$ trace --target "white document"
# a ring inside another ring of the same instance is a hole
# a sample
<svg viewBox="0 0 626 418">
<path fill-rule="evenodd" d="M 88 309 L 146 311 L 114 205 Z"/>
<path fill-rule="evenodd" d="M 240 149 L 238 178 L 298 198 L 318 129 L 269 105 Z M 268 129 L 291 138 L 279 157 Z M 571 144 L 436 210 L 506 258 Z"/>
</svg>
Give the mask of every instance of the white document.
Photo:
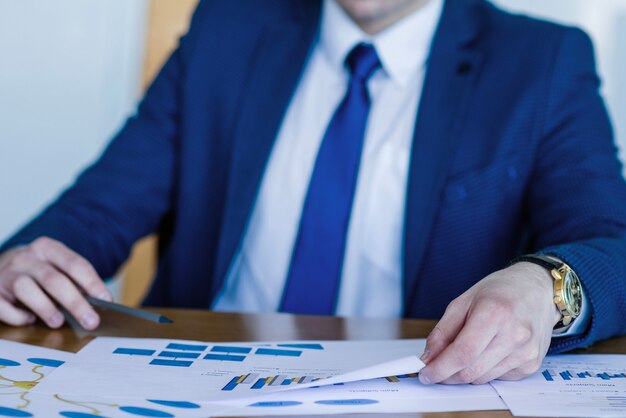
<svg viewBox="0 0 626 418">
<path fill-rule="evenodd" d="M 31 390 L 41 383 L 45 378 L 71 358 L 74 354 L 4 340 L 0 340 L 0 412 L 0 416 L 29 416 L 18 414 L 29 410 L 31 406 Z M 11 411 L 15 415 L 8 415 Z"/>
<path fill-rule="evenodd" d="M 219 405 L 233 405 L 233 409 L 219 413 L 224 416 L 287 415 L 366 413 L 404 413 L 508 409 L 490 385 L 422 385 L 417 378 L 417 374 L 411 373 L 402 375 L 356 382 L 273 393 L 247 402 L 241 400 L 226 402 Z"/>
<path fill-rule="evenodd" d="M 567 417 L 626 417 L 626 355 L 554 355 L 546 357 L 539 372 L 523 380 L 514 382 L 496 381 L 491 383 L 515 416 Z"/>
<path fill-rule="evenodd" d="M 87 396 L 34 393 L 30 393 L 28 408 L 19 409 L 7 403 L 0 396 L 0 416 L 45 418 L 56 417 L 81 418 L 93 417 L 108 418 L 151 417 L 174 418 L 204 418 L 223 415 L 224 407 L 215 405 L 154 399 L 121 399 L 104 398 L 92 395 Z"/>
<path fill-rule="evenodd" d="M 50 378 L 35 388 L 38 393 L 70 393 L 74 395 L 97 395 L 108 398 L 157 399 L 192 402 L 209 402 L 248 398 L 293 387 L 320 386 L 324 379 L 369 368 L 369 374 L 348 375 L 347 380 L 392 374 L 387 371 L 371 367 L 381 363 L 404 359 L 393 364 L 393 373 L 416 373 L 423 365 L 415 355 L 423 351 L 426 340 L 361 341 L 306 341 L 267 343 L 216 343 L 154 339 L 137 339 L 101 337 L 93 340 Z"/>
<path fill-rule="evenodd" d="M 55 350 L 0 339 L 0 416 L 45 418 L 53 416 L 82 417 L 94 416 L 119 417 L 139 416 L 168 417 L 183 417 L 196 418 L 217 415 L 223 410 L 233 408 L 216 405 L 205 405 L 188 402 L 174 402 L 168 399 L 124 399 L 104 398 L 92 395 L 84 396 L 62 394 L 57 391 L 53 393 L 33 393 L 32 389 L 39 385 L 61 368 L 74 357 L 74 353 Z"/>
</svg>

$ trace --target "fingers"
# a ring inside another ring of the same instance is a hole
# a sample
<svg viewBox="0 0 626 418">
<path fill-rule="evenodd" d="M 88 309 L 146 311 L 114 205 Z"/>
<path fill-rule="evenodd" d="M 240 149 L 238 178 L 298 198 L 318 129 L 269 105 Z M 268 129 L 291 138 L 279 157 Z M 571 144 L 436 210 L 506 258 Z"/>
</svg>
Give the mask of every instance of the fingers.
<svg viewBox="0 0 626 418">
<path fill-rule="evenodd" d="M 429 362 L 425 368 L 420 371 L 419 376 L 421 382 L 426 384 L 442 382 L 465 369 L 462 374 L 464 376 L 478 378 L 483 370 L 471 368 L 482 364 L 476 363 L 497 334 L 500 327 L 500 322 L 503 315 L 499 311 L 503 309 L 495 302 L 485 301 L 480 303 L 468 314 L 468 318 L 456 337 L 439 355 Z"/>
<path fill-rule="evenodd" d="M 435 358 L 454 340 L 461 329 L 466 319 L 467 309 L 463 300 L 459 298 L 451 302 L 448 306 L 441 319 L 429 335 L 427 339 L 425 351 L 421 357 L 421 360 L 426 363 Z"/>
<path fill-rule="evenodd" d="M 9 325 L 16 326 L 22 326 L 31 324 L 36 321 L 36 316 L 31 313 L 13 306 L 12 304 L 0 297 L 0 321 L 4 322 Z"/>
<path fill-rule="evenodd" d="M 61 304 L 84 328 L 89 330 L 94 329 L 99 325 L 99 317 L 74 284 L 69 278 L 54 268 L 43 262 L 37 261 L 32 263 L 31 268 L 31 272 L 32 276 L 43 290 L 55 300 Z"/>
<path fill-rule="evenodd" d="M 50 328 L 58 328 L 63 324 L 64 320 L 63 316 L 50 299 L 37 284 L 34 279 L 28 276 L 20 276 L 15 281 L 13 285 L 13 290 L 16 298 L 33 312 L 47 324 Z"/>
<path fill-rule="evenodd" d="M 483 353 L 472 364 L 465 367 L 441 382 L 450 385 L 455 385 L 467 383 L 473 383 L 478 384 L 483 382 L 479 380 L 490 372 L 505 359 L 510 355 L 512 347 L 498 334 L 489 344 Z"/>
<path fill-rule="evenodd" d="M 91 296 L 108 301 L 112 301 L 112 296 L 99 276 L 91 264 L 85 259 L 58 241 L 43 237 L 33 242 L 32 247 L 39 258 L 48 262 L 67 275 Z"/>
<path fill-rule="evenodd" d="M 497 379 L 502 380 L 519 380 L 530 375 L 536 373 L 540 368 L 542 363 L 541 360 L 534 360 L 529 362 L 528 362 L 519 367 L 513 369 L 497 377 Z"/>
<path fill-rule="evenodd" d="M 15 306 L 15 302 L 20 302 L 53 329 L 63 325 L 64 317 L 54 303 L 59 304 L 78 320 L 83 327 L 90 330 L 96 328 L 101 320 L 82 294 L 85 292 L 94 297 L 106 300 L 112 300 L 111 296 L 103 282 L 89 262 L 59 242 L 43 237 L 28 245 L 14 249 L 1 255 L 0 264 L 0 321 L 15 325 L 21 325 L 33 321 L 34 315 Z"/>
<path fill-rule="evenodd" d="M 517 350 L 486 374 L 476 381 L 483 383 L 496 379 L 505 380 L 518 380 L 534 373 L 539 369 L 547 351 L 547 346 L 542 348 L 535 344 L 529 344 L 518 351 Z"/>
</svg>

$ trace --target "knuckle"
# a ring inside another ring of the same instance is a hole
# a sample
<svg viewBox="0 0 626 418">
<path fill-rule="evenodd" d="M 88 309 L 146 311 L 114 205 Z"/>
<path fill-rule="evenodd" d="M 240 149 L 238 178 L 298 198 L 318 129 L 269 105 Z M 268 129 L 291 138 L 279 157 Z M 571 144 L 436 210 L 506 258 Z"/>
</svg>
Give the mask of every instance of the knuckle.
<svg viewBox="0 0 626 418">
<path fill-rule="evenodd" d="M 17 251 L 13 256 L 9 262 L 9 267 L 13 270 L 21 270 L 25 267 L 32 263 L 34 257 L 31 251 L 25 248 Z"/>
<path fill-rule="evenodd" d="M 426 342 L 428 346 L 431 346 L 439 341 L 443 333 L 439 325 L 436 325 L 432 331 L 430 333 L 427 338 L 427 342 Z"/>
<path fill-rule="evenodd" d="M 463 365 L 468 365 L 472 364 L 478 355 L 478 350 L 473 344 L 464 342 L 465 343 L 459 343 L 455 344 L 455 351 L 457 357 Z"/>
<path fill-rule="evenodd" d="M 460 298 L 456 298 L 450 302 L 446 308 L 445 313 L 449 314 L 453 314 L 460 311 L 461 309 L 462 302 Z"/>
<path fill-rule="evenodd" d="M 60 275 L 51 269 L 45 269 L 41 274 L 38 281 L 43 287 L 48 288 L 53 287 L 59 283 L 60 279 Z"/>
<path fill-rule="evenodd" d="M 53 242 L 54 241 L 50 238 L 45 236 L 43 236 L 34 240 L 30 246 L 36 251 L 45 252 L 49 250 Z"/>
<path fill-rule="evenodd" d="M 27 289 L 30 284 L 31 280 L 28 276 L 22 276 L 24 275 L 17 277 L 13 283 L 13 286 L 12 286 L 14 294 L 19 297 L 24 294 L 27 290 Z"/>
<path fill-rule="evenodd" d="M 85 268 L 85 264 L 83 260 L 79 257 L 72 255 L 67 255 L 64 268 L 68 271 L 67 272 L 73 275 L 76 275 Z"/>
<path fill-rule="evenodd" d="M 529 341 L 532 336 L 532 332 L 530 328 L 525 325 L 520 324 L 512 328 L 512 338 L 515 343 L 520 344 Z"/>
<path fill-rule="evenodd" d="M 461 382 L 464 383 L 470 383 L 474 381 L 480 377 L 481 375 L 480 371 L 477 368 L 469 366 L 471 367 L 467 367 L 459 372 L 459 377 Z"/>
<path fill-rule="evenodd" d="M 64 268 L 64 269 L 69 276 L 74 279 L 79 279 L 87 289 L 97 286 L 98 282 L 94 277 L 95 273 L 90 263 L 81 257 L 73 254 L 68 254 Z"/>
</svg>

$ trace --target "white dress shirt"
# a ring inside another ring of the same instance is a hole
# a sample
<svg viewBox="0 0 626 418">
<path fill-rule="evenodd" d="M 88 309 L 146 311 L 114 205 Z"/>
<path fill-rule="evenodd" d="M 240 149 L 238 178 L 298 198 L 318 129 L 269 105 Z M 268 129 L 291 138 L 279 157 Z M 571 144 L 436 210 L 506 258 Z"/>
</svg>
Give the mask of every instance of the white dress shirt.
<svg viewBox="0 0 626 418">
<path fill-rule="evenodd" d="M 371 37 L 364 33 L 334 0 L 325 0 L 323 7 L 319 36 L 282 124 L 265 172 L 257 200 L 239 252 L 232 265 L 225 284 L 214 305 L 217 310 L 252 312 L 277 311 L 281 301 L 300 221 L 303 205 L 319 148 L 326 129 L 347 88 L 350 75 L 344 65 L 345 57 L 360 41 L 373 44 L 383 65 L 368 81 L 371 103 L 348 232 L 336 314 L 343 316 L 398 317 L 402 315 L 402 242 L 406 187 L 412 137 L 430 45 L 442 10 L 443 0 L 434 0 L 381 33 Z"/>
<path fill-rule="evenodd" d="M 297 235 L 303 206 L 319 148 L 326 129 L 347 88 L 349 75 L 344 63 L 346 56 L 360 41 L 374 45 L 383 66 L 368 81 L 371 103 L 348 232 L 336 314 L 340 316 L 385 317 L 401 317 L 403 310 L 402 283 L 402 242 L 408 167 L 415 121 L 431 44 L 443 7 L 443 0 L 433 0 L 384 31 L 374 36 L 365 34 L 334 0 L 324 0 L 319 36 L 282 124 L 265 172 L 257 200 L 240 248 L 231 266 L 225 283 L 213 306 L 215 310 L 249 312 L 270 312 L 279 310 Z"/>
</svg>

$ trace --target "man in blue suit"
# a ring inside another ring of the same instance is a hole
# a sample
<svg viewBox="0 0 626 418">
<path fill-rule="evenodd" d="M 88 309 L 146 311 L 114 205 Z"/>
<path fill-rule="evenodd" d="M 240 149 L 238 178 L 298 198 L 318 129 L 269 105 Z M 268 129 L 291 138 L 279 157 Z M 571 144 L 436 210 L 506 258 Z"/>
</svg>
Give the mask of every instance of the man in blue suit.
<svg viewBox="0 0 626 418">
<path fill-rule="evenodd" d="M 599 93 L 591 42 L 581 31 L 506 13 L 483 0 L 322 0 L 205 0 L 198 6 L 189 31 L 148 92 L 138 110 L 102 155 L 60 198 L 0 248 L 0 320 L 13 325 L 32 323 L 37 316 L 53 328 L 64 321 L 54 302 L 65 307 L 88 329 L 97 327 L 99 319 L 80 293 L 110 299 L 101 279 L 115 273 L 137 239 L 156 231 L 159 235 L 159 270 L 146 304 L 227 310 L 398 317 L 442 318 L 428 339 L 422 382 L 481 383 L 497 378 L 518 379 L 536 371 L 547 351 L 565 351 L 625 332 L 626 192 L 607 114 Z"/>
</svg>

